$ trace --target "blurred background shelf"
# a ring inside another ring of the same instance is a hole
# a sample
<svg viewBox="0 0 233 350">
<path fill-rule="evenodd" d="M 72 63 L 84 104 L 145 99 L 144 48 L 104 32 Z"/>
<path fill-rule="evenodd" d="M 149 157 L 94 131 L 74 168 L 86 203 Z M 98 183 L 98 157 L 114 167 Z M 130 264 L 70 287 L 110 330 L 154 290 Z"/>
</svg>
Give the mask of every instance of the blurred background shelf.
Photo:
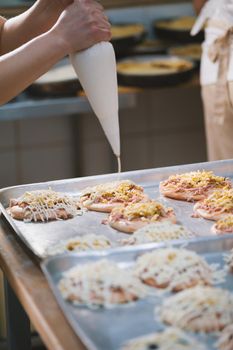
<svg viewBox="0 0 233 350">
<path fill-rule="evenodd" d="M 107 9 L 114 8 L 124 7 L 152 5 L 163 5 L 168 4 L 187 3 L 191 3 L 191 0 L 182 0 L 184 1 L 176 0 L 101 0 L 102 5 Z M 14 16 L 22 12 L 35 2 L 35 1 L 28 0 L 30 1 L 12 0 L 0 0 L 0 11 L 1 15 L 7 16 Z"/>
<path fill-rule="evenodd" d="M 12 121 L 25 119 L 30 118 L 39 118 L 43 117 L 45 118 L 54 116 L 58 117 L 60 116 L 75 115 L 87 113 L 91 113 L 91 108 L 89 103 L 86 97 L 75 97 L 55 98 L 33 99 L 26 96 L 22 94 L 15 102 L 11 102 L 1 107 L 0 108 L 0 121 Z M 119 102 L 120 108 L 129 108 L 135 106 L 135 95 L 132 91 L 132 93 L 120 94 Z"/>
</svg>

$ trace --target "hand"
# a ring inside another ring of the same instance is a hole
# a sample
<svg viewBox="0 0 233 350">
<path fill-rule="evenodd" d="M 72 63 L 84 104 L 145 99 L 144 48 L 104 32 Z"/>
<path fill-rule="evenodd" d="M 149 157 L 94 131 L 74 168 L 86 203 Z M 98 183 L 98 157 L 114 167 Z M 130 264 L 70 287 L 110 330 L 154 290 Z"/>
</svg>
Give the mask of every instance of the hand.
<svg viewBox="0 0 233 350">
<path fill-rule="evenodd" d="M 109 22 L 103 11 L 103 8 L 100 4 L 93 0 L 74 0 L 62 13 L 58 20 L 52 29 L 51 32 L 57 36 L 63 41 L 66 52 L 65 54 L 81 51 L 101 41 L 109 41 L 111 38 L 111 27 Z"/>
</svg>

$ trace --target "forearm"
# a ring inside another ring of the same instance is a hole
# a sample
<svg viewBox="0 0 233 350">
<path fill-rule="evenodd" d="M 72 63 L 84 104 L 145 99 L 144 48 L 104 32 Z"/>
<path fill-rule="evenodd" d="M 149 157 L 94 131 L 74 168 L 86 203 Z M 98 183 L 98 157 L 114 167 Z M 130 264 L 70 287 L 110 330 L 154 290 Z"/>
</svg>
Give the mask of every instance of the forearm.
<svg viewBox="0 0 233 350">
<path fill-rule="evenodd" d="M 198 15 L 204 5 L 207 1 L 208 0 L 193 0 L 193 4 L 196 12 Z"/>
<path fill-rule="evenodd" d="M 55 0 L 51 1 L 43 0 L 38 0 L 31 8 L 20 15 L 6 21 L 3 27 L 1 35 L 1 54 L 7 53 L 19 47 L 25 43 L 38 36 L 50 29 L 56 21 L 60 14 L 63 9 L 61 3 Z"/>
<path fill-rule="evenodd" d="M 28 43 L 13 51 L 0 57 L 0 105 L 1 105 L 7 102 L 17 95 L 27 87 L 40 76 L 47 71 L 60 59 L 65 56 L 66 52 L 65 44 L 55 35 L 53 33 L 49 32 L 38 37 L 32 40 Z"/>
</svg>

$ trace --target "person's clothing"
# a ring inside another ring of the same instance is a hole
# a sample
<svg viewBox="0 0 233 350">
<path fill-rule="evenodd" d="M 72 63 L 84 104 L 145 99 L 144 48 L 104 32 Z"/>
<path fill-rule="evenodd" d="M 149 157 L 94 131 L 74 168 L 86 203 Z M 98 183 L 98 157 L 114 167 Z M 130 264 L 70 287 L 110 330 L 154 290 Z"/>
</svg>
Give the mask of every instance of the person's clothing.
<svg viewBox="0 0 233 350">
<path fill-rule="evenodd" d="M 215 104 L 216 94 L 216 85 L 212 84 L 213 85 L 206 85 L 202 86 L 202 95 L 204 108 L 205 122 L 206 137 L 207 141 L 208 159 L 210 160 L 229 159 L 233 158 L 233 111 L 232 104 L 230 104 L 228 98 L 225 98 L 227 94 L 223 94 L 223 98 L 220 104 Z M 231 101 L 233 101 L 233 83 L 230 83 L 231 95 Z M 219 122 L 214 118 L 218 118 L 219 115 L 221 119 L 224 115 L 224 122 Z"/>
<path fill-rule="evenodd" d="M 209 10 L 212 9 L 208 14 L 204 14 L 207 18 L 205 33 L 205 40 L 203 44 L 203 51 L 201 65 L 201 75 L 200 79 L 202 87 L 202 94 L 204 109 L 207 144 L 208 160 L 215 160 L 233 158 L 233 140 L 232 135 L 233 131 L 233 0 L 223 0 L 216 2 L 216 0 L 211 0 L 208 2 Z M 211 7 L 212 4 L 216 7 Z"/>
</svg>

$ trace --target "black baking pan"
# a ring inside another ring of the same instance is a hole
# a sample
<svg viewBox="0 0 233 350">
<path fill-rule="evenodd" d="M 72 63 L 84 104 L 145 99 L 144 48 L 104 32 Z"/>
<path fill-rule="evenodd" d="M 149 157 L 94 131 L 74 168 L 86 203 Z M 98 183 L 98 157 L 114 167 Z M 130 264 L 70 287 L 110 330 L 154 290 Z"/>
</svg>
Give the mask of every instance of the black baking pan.
<svg viewBox="0 0 233 350">
<path fill-rule="evenodd" d="M 190 60 L 182 59 L 178 57 L 165 55 L 148 55 L 144 56 L 134 56 L 128 57 L 118 61 L 117 70 L 118 79 L 119 85 L 139 87 L 145 88 L 164 87 L 175 85 L 185 82 L 192 78 L 194 72 L 196 68 L 195 63 Z M 157 73 L 159 72 L 149 74 L 137 73 L 138 72 L 131 73 L 127 72 L 127 69 L 122 71 L 121 67 L 127 63 L 150 62 L 162 62 L 166 63 L 170 63 L 171 61 L 180 62 L 187 64 L 187 66 L 184 70 L 180 71 L 171 72 L 163 73 L 165 72 Z"/>
<path fill-rule="evenodd" d="M 201 58 L 202 52 L 202 47 L 200 43 L 193 43 L 189 44 L 181 45 L 177 46 L 173 46 L 168 49 L 168 54 L 172 56 L 177 56 L 186 59 L 190 59 L 195 62 L 197 67 L 201 66 L 200 65 Z"/>
<path fill-rule="evenodd" d="M 69 96 L 73 96 L 77 95 L 77 91 L 81 90 L 81 85 L 71 65 L 67 59 L 67 62 L 53 68 L 33 83 L 26 91 L 31 95 L 37 97 L 54 97 Z"/>
<path fill-rule="evenodd" d="M 127 54 L 131 48 L 140 43 L 144 40 L 146 36 L 146 32 L 145 28 L 142 24 L 136 23 L 132 23 L 128 24 L 124 23 L 120 23 L 116 24 L 112 24 L 112 37 L 111 42 L 114 48 L 116 55 L 117 56 L 121 56 Z"/>
<path fill-rule="evenodd" d="M 129 55 L 157 55 L 166 54 L 168 49 L 168 44 L 164 41 L 157 39 L 146 39 L 141 43 L 135 46 L 129 50 Z"/>
<path fill-rule="evenodd" d="M 155 34 L 159 39 L 168 40 L 173 40 L 174 42 L 181 43 L 204 42 L 204 31 L 199 32 L 196 36 L 191 36 L 190 32 L 195 22 L 195 17 L 187 16 L 185 17 L 179 17 L 160 20 L 153 21 L 153 27 Z M 180 24 L 177 24 L 179 20 Z"/>
</svg>

